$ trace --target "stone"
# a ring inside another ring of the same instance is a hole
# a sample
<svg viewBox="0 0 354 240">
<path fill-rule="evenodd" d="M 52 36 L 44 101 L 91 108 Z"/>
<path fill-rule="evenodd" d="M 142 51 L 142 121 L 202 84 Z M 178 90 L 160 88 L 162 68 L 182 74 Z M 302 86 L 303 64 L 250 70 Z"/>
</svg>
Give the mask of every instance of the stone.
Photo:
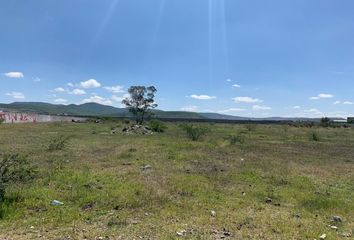
<svg viewBox="0 0 354 240">
<path fill-rule="evenodd" d="M 140 169 L 143 171 L 149 170 L 153 168 L 152 167 L 151 165 L 144 165 L 146 166 L 142 166 Z"/>
<path fill-rule="evenodd" d="M 329 227 L 334 230 L 338 230 L 338 227 L 333 225 L 330 225 Z"/>
<path fill-rule="evenodd" d="M 182 230 L 180 231 L 179 231 L 175 234 L 178 236 L 184 236 L 186 234 L 186 230 Z"/>
<path fill-rule="evenodd" d="M 267 197 L 265 201 L 267 203 L 272 203 L 273 201 L 271 198 Z"/>
<path fill-rule="evenodd" d="M 332 216 L 331 219 L 332 222 L 342 222 L 342 218 L 339 216 Z"/>
</svg>

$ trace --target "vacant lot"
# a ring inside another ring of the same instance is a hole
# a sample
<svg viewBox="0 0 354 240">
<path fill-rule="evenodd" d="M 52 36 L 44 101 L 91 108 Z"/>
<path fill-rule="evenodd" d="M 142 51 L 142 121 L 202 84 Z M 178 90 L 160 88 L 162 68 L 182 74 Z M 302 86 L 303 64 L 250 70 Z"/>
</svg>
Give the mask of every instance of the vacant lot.
<svg viewBox="0 0 354 240">
<path fill-rule="evenodd" d="M 275 125 L 260 125 L 253 127 L 242 125 L 205 124 L 211 131 L 200 141 L 190 141 L 178 124 L 168 124 L 168 129 L 163 133 L 151 135 L 122 135 L 123 123 L 86 124 L 41 124 L 0 125 L 0 151 L 24 154 L 38 168 L 33 182 L 21 185 L 13 185 L 7 189 L 5 202 L 0 203 L 0 239 L 222 239 L 318 239 L 323 234 L 327 235 L 326 239 L 350 239 L 354 228 L 354 128 L 303 128 Z M 49 150 L 49 143 L 60 136 L 65 140 L 63 149 L 53 147 Z M 51 206 L 53 200 L 62 201 L 64 206 Z M 331 222 L 331 216 L 340 216 L 343 221 Z M 118 127 L 117 134 L 110 134 L 113 127 Z"/>
</svg>

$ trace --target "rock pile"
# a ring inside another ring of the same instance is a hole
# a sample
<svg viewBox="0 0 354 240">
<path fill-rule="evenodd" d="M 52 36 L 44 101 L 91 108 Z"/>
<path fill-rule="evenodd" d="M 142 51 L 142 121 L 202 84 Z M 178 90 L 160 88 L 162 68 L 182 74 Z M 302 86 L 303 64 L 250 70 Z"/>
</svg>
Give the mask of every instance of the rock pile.
<svg viewBox="0 0 354 240">
<path fill-rule="evenodd" d="M 131 126 L 123 128 L 123 133 L 128 134 L 134 134 L 149 135 L 153 134 L 153 132 L 148 126 L 138 125 L 136 124 Z"/>
</svg>

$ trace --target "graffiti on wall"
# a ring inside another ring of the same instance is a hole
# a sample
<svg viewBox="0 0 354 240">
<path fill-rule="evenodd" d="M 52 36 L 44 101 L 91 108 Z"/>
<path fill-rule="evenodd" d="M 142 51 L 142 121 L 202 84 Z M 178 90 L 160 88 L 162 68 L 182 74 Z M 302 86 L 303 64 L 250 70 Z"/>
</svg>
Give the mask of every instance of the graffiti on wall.
<svg viewBox="0 0 354 240">
<path fill-rule="evenodd" d="M 37 122 L 37 116 L 36 114 L 20 113 L 1 112 L 0 112 L 0 119 L 1 119 L 6 123 L 33 123 Z"/>
</svg>

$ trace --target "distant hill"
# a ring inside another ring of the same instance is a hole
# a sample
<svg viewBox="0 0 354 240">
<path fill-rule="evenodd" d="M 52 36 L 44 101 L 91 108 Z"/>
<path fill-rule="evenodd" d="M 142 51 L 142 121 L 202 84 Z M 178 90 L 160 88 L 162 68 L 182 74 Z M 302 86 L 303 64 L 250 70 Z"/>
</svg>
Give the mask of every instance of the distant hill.
<svg viewBox="0 0 354 240">
<path fill-rule="evenodd" d="M 15 102 L 8 104 L 0 104 L 0 110 L 2 109 L 8 111 L 33 112 L 33 113 L 57 115 L 85 116 L 98 117 L 132 117 L 131 113 L 125 108 L 118 108 L 110 106 L 98 104 L 98 103 L 72 104 L 68 105 L 44 103 L 45 102 Z M 318 121 L 321 119 L 309 118 L 283 118 L 279 117 L 263 118 L 251 118 L 227 115 L 215 113 L 203 113 L 180 111 L 171 111 L 153 110 L 155 117 L 170 119 L 201 119 L 224 120 L 230 120 L 245 121 L 249 120 L 268 121 Z M 341 118 L 331 118 L 337 120 L 341 120 Z"/>
<path fill-rule="evenodd" d="M 131 113 L 125 108 L 118 108 L 110 106 L 93 103 L 88 103 L 77 105 L 73 104 L 67 105 L 58 104 L 54 104 L 39 102 L 16 102 L 8 104 L 0 104 L 0 109 L 11 111 L 31 112 L 35 113 L 57 115 L 89 116 L 106 117 L 130 117 Z M 203 119 L 207 117 L 205 117 L 198 113 L 193 112 L 177 111 L 170 111 L 154 110 L 155 117 L 166 118 L 182 118 L 199 119 Z"/>
</svg>

